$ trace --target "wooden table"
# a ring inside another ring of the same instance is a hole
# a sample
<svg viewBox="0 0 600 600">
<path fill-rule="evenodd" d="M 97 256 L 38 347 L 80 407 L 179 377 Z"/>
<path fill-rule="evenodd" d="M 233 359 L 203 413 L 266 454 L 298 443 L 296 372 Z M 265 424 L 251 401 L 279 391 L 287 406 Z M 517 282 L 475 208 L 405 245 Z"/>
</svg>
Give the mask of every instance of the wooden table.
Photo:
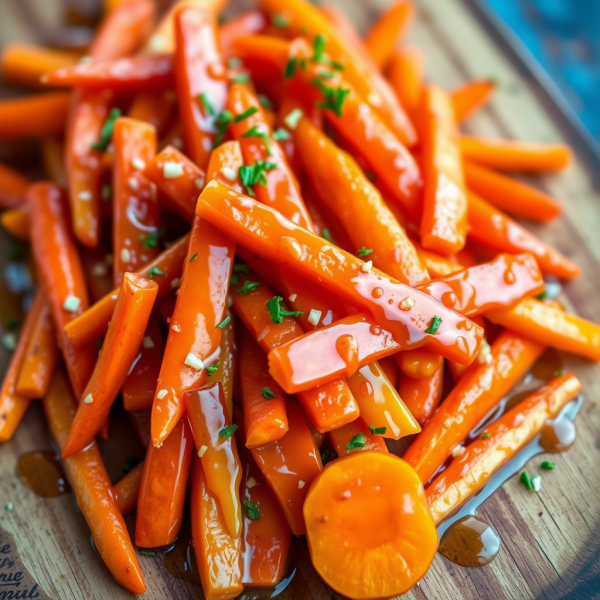
<svg viewBox="0 0 600 600">
<path fill-rule="evenodd" d="M 502 549 L 493 564 L 476 570 L 459 567 L 438 555 L 424 580 L 404 598 L 440 600 L 482 598 L 491 600 L 537 598 L 600 598 L 600 502 L 600 410 L 596 404 L 600 394 L 600 368 L 584 360 L 568 357 L 567 363 L 583 381 L 585 401 L 577 420 L 578 437 L 573 449 L 556 457 L 557 469 L 544 477 L 544 488 L 540 494 L 527 493 L 514 477 L 480 508 L 479 514 L 495 526 L 502 539 Z M 500 87 L 491 105 L 468 121 L 467 132 L 542 142 L 568 141 L 575 147 L 576 163 L 567 173 L 534 179 L 535 183 L 563 201 L 566 207 L 565 216 L 551 225 L 526 225 L 581 266 L 585 275 L 566 286 L 560 300 L 568 310 L 600 322 L 600 194 L 597 190 L 599 165 L 537 84 L 478 17 L 470 3 L 457 0 L 418 0 L 419 14 L 408 39 L 425 50 L 427 77 L 449 88 L 475 77 L 495 77 Z M 127 598 L 131 595 L 117 585 L 91 546 L 89 531 L 82 517 L 75 512 L 71 495 L 48 500 L 33 495 L 14 474 L 17 458 L 26 451 L 49 447 L 48 433 L 39 407 L 33 405 L 12 442 L 0 446 L 0 527 L 14 535 L 23 562 L 33 578 L 48 595 L 61 600 Z M 147 600 L 202 598 L 196 586 L 168 575 L 159 558 L 140 557 L 148 587 Z M 307 557 L 300 551 L 297 561 L 297 583 L 280 596 L 287 599 L 338 597 L 316 577 Z M 338 0 L 362 31 L 387 0 Z M 118 479 L 121 460 L 137 449 L 131 447 L 106 458 L 113 478 Z M 14 16 L 15 8 L 5 11 L 5 7 L 26 0 L 2 0 L 2 12 Z M 51 0 L 40 0 L 47 18 L 54 19 L 47 7 Z M 10 500 L 15 507 L 11 513 L 1 508 Z M 6 32 L 8 16 L 0 26 Z M 123 429 L 123 438 L 132 437 Z"/>
</svg>

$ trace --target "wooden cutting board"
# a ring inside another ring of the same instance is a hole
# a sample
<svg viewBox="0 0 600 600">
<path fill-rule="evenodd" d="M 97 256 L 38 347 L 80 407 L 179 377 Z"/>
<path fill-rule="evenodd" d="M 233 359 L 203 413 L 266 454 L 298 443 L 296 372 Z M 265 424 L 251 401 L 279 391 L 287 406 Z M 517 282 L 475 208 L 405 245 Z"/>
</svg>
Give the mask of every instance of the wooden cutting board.
<svg viewBox="0 0 600 600">
<path fill-rule="evenodd" d="M 527 493 L 514 477 L 481 506 L 478 513 L 495 527 L 503 540 L 500 553 L 490 565 L 479 569 L 461 568 L 438 555 L 426 577 L 404 598 L 442 600 L 481 598 L 492 600 L 536 598 L 600 598 L 600 467 L 600 408 L 596 405 L 600 394 L 600 368 L 582 359 L 567 357 L 566 364 L 583 380 L 585 401 L 576 422 L 578 435 L 574 448 L 556 457 L 557 469 L 543 477 L 543 490 L 538 494 Z M 574 146 L 576 163 L 567 173 L 531 179 L 535 184 L 563 201 L 566 213 L 556 224 L 527 226 L 580 265 L 585 275 L 566 285 L 560 300 L 566 308 L 594 321 L 600 321 L 600 196 L 598 189 L 599 160 L 592 156 L 539 86 L 477 14 L 470 3 L 457 0 L 418 0 L 418 15 L 408 39 L 425 50 L 427 77 L 448 88 L 477 77 L 494 77 L 500 86 L 491 105 L 469 120 L 466 130 L 470 133 L 543 142 L 566 141 Z M 52 499 L 38 498 L 18 480 L 14 467 L 19 456 L 31 450 L 51 448 L 41 409 L 34 403 L 13 440 L 0 446 L 0 554 L 10 542 L 10 552 L 19 555 L 35 583 L 49 596 L 60 600 L 126 598 L 131 596 L 116 584 L 93 549 L 84 519 L 76 512 L 71 494 Z M 35 40 L 45 28 L 58 26 L 58 0 L 1 0 L 0 41 Z M 147 600 L 202 598 L 201 590 L 191 583 L 171 576 L 158 558 L 140 557 L 148 588 Z M 295 559 L 297 582 L 281 595 L 282 599 L 339 597 L 319 580 L 300 544 Z M 119 468 L 125 458 L 142 450 L 132 441 L 125 422 L 118 419 L 112 430 L 121 441 L 121 447 L 103 447 L 110 474 L 116 481 L 121 475 Z M 388 0 L 336 0 L 362 32 Z M 11 513 L 3 508 L 8 501 L 15 505 Z M 9 543 L 6 532 L 14 537 Z"/>
</svg>

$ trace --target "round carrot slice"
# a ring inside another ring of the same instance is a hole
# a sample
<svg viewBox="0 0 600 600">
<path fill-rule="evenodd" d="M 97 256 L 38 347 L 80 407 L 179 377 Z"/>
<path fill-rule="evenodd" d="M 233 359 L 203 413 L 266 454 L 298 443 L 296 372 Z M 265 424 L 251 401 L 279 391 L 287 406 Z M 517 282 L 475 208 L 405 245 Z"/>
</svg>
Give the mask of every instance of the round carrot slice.
<svg viewBox="0 0 600 600">
<path fill-rule="evenodd" d="M 313 481 L 305 501 L 304 508 L 308 543 L 313 565 L 324 581 L 336 591 L 352 599 L 388 598 L 405 593 L 424 575 L 434 558 L 438 542 L 436 529 L 424 495 L 423 487 L 415 471 L 404 461 L 396 456 L 375 451 L 365 451 L 350 454 L 331 463 Z"/>
</svg>

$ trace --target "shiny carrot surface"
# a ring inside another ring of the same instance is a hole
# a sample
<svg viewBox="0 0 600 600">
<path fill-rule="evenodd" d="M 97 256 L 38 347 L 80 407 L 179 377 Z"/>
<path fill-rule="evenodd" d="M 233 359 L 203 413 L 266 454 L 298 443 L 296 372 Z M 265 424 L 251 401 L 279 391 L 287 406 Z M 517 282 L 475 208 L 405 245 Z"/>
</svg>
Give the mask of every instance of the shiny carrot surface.
<svg viewBox="0 0 600 600">
<path fill-rule="evenodd" d="M 406 406 L 421 427 L 425 426 L 438 407 L 442 399 L 443 388 L 444 370 L 442 366 L 427 377 L 414 378 L 401 373 L 398 385 L 398 391 Z"/>
<path fill-rule="evenodd" d="M 438 354 L 423 347 L 417 349 L 400 352 L 395 355 L 396 361 L 401 371 L 406 375 L 413 378 L 425 378 L 430 377 L 443 366 L 443 358 Z"/>
<path fill-rule="evenodd" d="M 455 118 L 457 123 L 461 123 L 489 100 L 496 87 L 496 83 L 492 80 L 482 79 L 469 82 L 452 91 L 450 95 L 454 111 Z"/>
<path fill-rule="evenodd" d="M 372 433 L 363 418 L 359 417 L 354 421 L 327 434 L 338 456 L 345 456 L 354 452 L 373 450 L 387 453 L 388 450 L 384 440 L 380 435 Z"/>
<path fill-rule="evenodd" d="M 235 329 L 232 312 L 227 311 L 224 321 L 228 317 L 231 319 L 227 325 L 221 327 L 223 332 L 221 338 L 219 352 L 219 361 L 216 365 L 212 365 L 217 369 L 211 374 L 211 383 L 221 383 L 223 390 L 227 412 L 230 419 L 233 419 L 233 390 L 235 382 L 234 378 L 237 367 L 237 347 L 235 337 Z"/>
<path fill-rule="evenodd" d="M 390 85 L 398 97 L 401 104 L 411 117 L 414 119 L 419 102 L 423 84 L 424 60 L 424 56 L 423 52 L 420 48 L 413 46 L 402 46 L 391 56 L 388 72 L 388 78 Z"/>
</svg>

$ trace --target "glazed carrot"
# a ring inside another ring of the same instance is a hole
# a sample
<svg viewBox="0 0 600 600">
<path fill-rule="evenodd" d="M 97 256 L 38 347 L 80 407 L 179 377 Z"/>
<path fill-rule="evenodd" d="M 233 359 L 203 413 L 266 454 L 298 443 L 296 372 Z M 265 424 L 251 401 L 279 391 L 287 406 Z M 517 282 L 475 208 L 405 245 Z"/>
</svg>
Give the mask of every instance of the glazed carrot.
<svg viewBox="0 0 600 600">
<path fill-rule="evenodd" d="M 341 222 L 359 254 L 367 257 L 378 268 L 399 281 L 414 286 L 427 281 L 429 277 L 406 233 L 389 210 L 375 187 L 371 184 L 353 159 L 334 144 L 306 119 L 302 119 L 295 131 L 295 141 L 306 171 L 311 178 L 322 200 Z"/>
<path fill-rule="evenodd" d="M 571 163 L 572 157 L 571 149 L 567 146 L 560 144 L 539 144 L 514 140 L 493 139 L 471 136 L 462 136 L 460 143 L 462 155 L 465 159 L 490 168 L 502 171 L 518 171 L 525 172 L 556 171 L 564 169 Z"/>
<path fill-rule="evenodd" d="M 154 156 L 156 151 L 156 132 L 153 126 L 127 118 L 120 118 L 115 121 L 113 136 L 115 163 L 113 171 L 113 249 L 114 253 L 113 270 L 113 283 L 115 287 L 120 286 L 124 272 L 139 270 L 154 258 L 158 252 L 158 241 L 159 207 L 157 202 L 155 186 L 140 173 Z M 151 277 L 161 277 L 160 272 Z"/>
<path fill-rule="evenodd" d="M 233 306 L 236 313 L 250 333 L 266 353 L 284 342 L 303 336 L 303 330 L 292 316 L 282 316 L 281 322 L 275 322 L 266 306 L 268 302 L 276 302 L 275 295 L 260 278 L 252 274 L 241 276 L 238 283 L 232 287 Z M 344 380 L 332 378 L 325 386 L 310 386 L 298 392 L 298 399 L 307 415 L 319 432 L 325 432 L 349 422 L 358 416 L 359 410 L 356 402 Z M 249 285 L 255 288 L 244 293 L 238 293 L 247 289 Z M 259 283 L 254 287 L 250 282 Z"/>
<path fill-rule="evenodd" d="M 416 344 L 427 340 L 431 347 L 455 360 L 468 361 L 478 347 L 479 329 L 429 296 L 388 278 L 383 273 L 371 271 L 370 265 L 332 246 L 328 242 L 293 224 L 268 208 L 245 196 L 230 196 L 224 187 L 212 181 L 199 197 L 197 212 L 216 226 L 225 228 L 231 237 L 248 248 L 312 280 L 350 304 L 372 312 L 374 318 L 380 325 L 389 329 L 398 339 Z M 411 312 L 389 304 L 389 300 L 401 302 L 413 297 L 414 303 L 409 301 L 413 315 L 420 314 L 421 321 L 414 323 L 409 316 Z M 442 319 L 443 324 L 434 335 L 425 331 L 433 322 L 434 315 Z M 457 346 L 455 339 L 459 337 L 463 338 Z"/>
<path fill-rule="evenodd" d="M 222 386 L 228 417 L 233 420 L 233 401 L 234 375 L 237 369 L 237 347 L 235 339 L 235 331 L 233 315 L 229 310 L 225 312 L 225 320 L 228 316 L 231 320 L 223 329 L 221 338 L 219 352 L 219 360 L 216 371 L 211 376 L 211 382 L 214 383 L 220 382 Z"/>
<path fill-rule="evenodd" d="M 208 488 L 219 502 L 224 520 L 231 536 L 240 538 L 242 525 L 242 513 L 240 499 L 238 490 L 241 482 L 241 466 L 236 446 L 234 433 L 236 428 L 228 414 L 222 387 L 220 383 L 212 383 L 195 390 L 186 392 L 184 396 L 189 420 Z"/>
<path fill-rule="evenodd" d="M 71 94 L 67 92 L 51 92 L 10 100 L 0 100 L 0 140 L 5 141 L 31 138 L 62 133 L 64 130 L 70 103 Z"/>
<path fill-rule="evenodd" d="M 241 400 L 244 413 L 245 435 L 246 444 L 249 448 L 254 447 L 260 447 L 279 439 L 288 431 L 288 423 L 286 411 L 286 395 L 268 373 L 267 356 L 243 326 L 239 333 L 239 376 L 241 388 Z"/>
<path fill-rule="evenodd" d="M 40 141 L 41 156 L 44 169 L 48 178 L 60 186 L 65 187 L 67 182 L 66 173 L 64 162 L 64 145 L 62 137 L 54 136 L 45 136 Z"/>
<path fill-rule="evenodd" d="M 559 216 L 562 210 L 562 205 L 554 198 L 526 184 L 493 171 L 475 163 L 465 162 L 464 167 L 465 181 L 468 189 L 500 209 L 509 213 L 538 221 L 549 221 Z"/>
<path fill-rule="evenodd" d="M 19 206 L 4 211 L 0 216 L 0 222 L 3 228 L 14 237 L 21 240 L 28 241 L 30 238 L 30 220 L 28 207 L 26 206 Z"/>
<path fill-rule="evenodd" d="M 352 44 L 353 51 L 361 52 L 365 56 L 371 58 L 363 40 L 349 19 L 341 9 L 333 5 L 319 5 L 320 12 L 335 26 L 339 33 L 343 37 Z"/>
<path fill-rule="evenodd" d="M 137 546 L 151 548 L 168 545 L 175 541 L 182 523 L 188 478 L 194 447 L 193 436 L 188 422 L 186 418 L 179 421 L 161 446 L 157 448 L 151 442 L 148 446 L 138 500 L 135 540 Z"/>
<path fill-rule="evenodd" d="M 493 322 L 522 333 L 531 339 L 543 344 L 565 351 L 585 356 L 596 361 L 600 360 L 600 326 L 575 315 L 569 314 L 560 309 L 538 301 L 533 298 L 526 298 L 511 309 L 490 311 L 484 316 Z"/>
<path fill-rule="evenodd" d="M 358 403 L 362 420 L 368 425 L 379 429 L 381 436 L 392 439 L 396 439 L 419 432 L 420 428 L 396 390 L 376 363 L 371 363 L 361 368 L 347 380 L 349 387 Z"/>
<path fill-rule="evenodd" d="M 363 451 L 374 450 L 387 453 L 388 449 L 383 438 L 379 435 L 371 433 L 366 423 L 361 416 L 352 422 L 337 429 L 328 432 L 328 436 L 339 457 L 358 451 Z"/>
<path fill-rule="evenodd" d="M 156 91 L 140 92 L 136 94 L 128 112 L 128 118 L 146 122 L 155 127 L 158 136 L 162 135 L 166 130 L 171 120 L 176 102 L 176 95 L 171 89 L 163 93 L 156 93 Z"/>
<path fill-rule="evenodd" d="M 485 79 L 480 80 L 473 80 L 453 90 L 450 94 L 451 100 L 454 110 L 455 119 L 458 124 L 463 121 L 483 105 L 488 102 L 493 92 L 495 91 L 496 85 L 493 80 Z"/>
<path fill-rule="evenodd" d="M 243 590 L 242 579 L 243 569 L 241 549 L 242 541 L 240 537 L 231 536 L 227 528 L 221 507 L 216 497 L 208 487 L 200 458 L 195 457 L 192 469 L 191 482 L 191 502 L 192 540 L 204 596 L 208 600 L 227 600 L 237 597 Z"/>
<path fill-rule="evenodd" d="M 391 57 L 388 72 L 388 80 L 392 88 L 398 97 L 400 103 L 407 112 L 414 120 L 420 99 L 423 84 L 424 70 L 424 62 L 425 58 L 423 52 L 420 48 L 413 46 L 402 46 L 393 53 Z"/>
<path fill-rule="evenodd" d="M 16 393 L 29 398 L 40 398 L 44 397 L 58 361 L 59 353 L 55 328 L 52 320 L 48 303 L 44 298 L 41 308 L 37 308 L 31 317 L 35 320 L 32 331 L 28 335 L 22 364 L 16 384 Z"/>
<path fill-rule="evenodd" d="M 384 70 L 390 60 L 394 50 L 401 42 L 414 19 L 415 7 L 411 0 L 397 0 L 378 17 L 365 36 L 365 45 L 374 63 L 380 70 Z"/>
<path fill-rule="evenodd" d="M 460 150 L 458 143 L 458 132 L 449 95 L 441 88 L 432 84 L 427 84 L 423 91 L 419 110 L 420 134 L 422 150 L 421 163 L 424 181 L 423 212 L 420 229 L 421 244 L 425 248 L 447 256 L 454 254 L 462 249 L 466 243 L 467 223 L 467 199 Z"/>
<path fill-rule="evenodd" d="M 0 210 L 15 208 L 26 204 L 26 192 L 31 182 L 25 177 L 18 172 L 3 164 L 0 164 Z"/>
<path fill-rule="evenodd" d="M 438 278 L 458 272 L 462 270 L 462 266 L 449 260 L 449 259 L 438 254 L 424 249 L 417 242 L 413 241 L 413 244 L 416 250 L 418 256 L 432 278 Z"/>
<path fill-rule="evenodd" d="M 545 243 L 502 212 L 496 209 L 474 194 L 469 192 L 469 208 L 468 215 L 469 237 L 475 240 L 485 247 L 498 252 L 518 253 L 529 252 L 535 257 L 542 272 L 562 278 L 572 278 L 580 274 L 580 268 L 557 250 Z"/>
<path fill-rule="evenodd" d="M 258 5 L 270 14 L 284 14 L 288 19 L 282 31 L 290 36 L 304 36 L 313 41 L 319 34 L 325 38 L 328 52 L 334 60 L 339 61 L 343 66 L 345 75 L 361 97 L 367 98 L 371 106 L 380 116 L 401 143 L 411 146 L 416 143 L 417 137 L 413 128 L 389 86 L 372 61 L 352 45 L 352 39 L 347 37 L 321 13 L 316 6 L 302 0 L 261 0 Z"/>
<path fill-rule="evenodd" d="M 221 47 L 226 55 L 232 53 L 232 47 L 236 39 L 241 36 L 259 33 L 265 28 L 267 21 L 265 15 L 260 11 L 254 10 L 250 10 L 239 15 L 225 23 L 219 25 L 218 36 Z"/>
<path fill-rule="evenodd" d="M 124 406 L 127 411 L 138 411 L 150 409 L 156 392 L 156 380 L 162 361 L 165 345 L 157 314 L 154 310 L 151 315 L 143 338 L 141 347 L 127 376 L 122 387 L 122 393 Z"/>
<path fill-rule="evenodd" d="M 438 542 L 437 532 L 427 504 L 421 483 L 412 469 L 401 458 L 380 452 L 356 452 L 331 463 L 313 483 L 307 497 L 304 507 L 308 544 L 313 565 L 325 582 L 345 598 L 389 598 L 398 596 L 409 590 L 426 572 L 436 553 Z"/>
<path fill-rule="evenodd" d="M 102 337 L 106 334 L 107 327 L 115 308 L 119 289 L 117 288 L 105 296 L 71 322 L 67 323 L 65 327 L 66 336 L 77 348 L 81 347 Z M 178 287 L 183 265 L 189 243 L 189 233 L 179 239 L 156 257 L 156 259 L 137 272 L 138 275 L 147 276 L 153 268 L 165 272 L 164 276 L 156 277 L 154 281 L 158 284 L 157 301 Z"/>
<path fill-rule="evenodd" d="M 114 485 L 113 490 L 115 501 L 122 515 L 124 515 L 133 510 L 136 506 L 143 473 L 143 463 L 140 463 L 121 479 L 118 483 Z"/>
<path fill-rule="evenodd" d="M 491 345 L 491 360 L 483 363 L 475 362 L 459 381 L 423 430 L 404 454 L 404 458 L 417 472 L 423 482 L 428 481 L 451 453 L 511 388 L 541 354 L 544 349 L 543 345 L 529 340 L 518 334 L 505 329 Z"/>
<path fill-rule="evenodd" d="M 539 433 L 549 419 L 556 417 L 562 407 L 575 398 L 581 389 L 581 383 L 573 374 L 567 374 L 549 381 L 485 429 L 486 437 L 477 439 L 468 446 L 465 452 L 453 459 L 449 466 L 427 487 L 426 494 L 434 520 L 438 523 L 452 513 L 481 488 L 492 476 L 496 471 Z"/>
<path fill-rule="evenodd" d="M 283 578 L 289 552 L 292 533 L 277 499 L 258 467 L 250 452 L 245 446 L 244 437 L 241 433 L 242 424 L 236 433 L 242 469 L 242 481 L 240 489 L 240 497 L 243 502 L 248 502 L 257 507 L 259 518 L 250 518 L 247 509 L 243 513 L 242 552 L 244 567 L 243 582 L 245 586 L 258 586 L 273 587 Z"/>
<path fill-rule="evenodd" d="M 287 521 L 294 535 L 303 535 L 305 531 L 305 526 L 302 514 L 302 508 L 307 492 L 312 480 L 322 469 L 321 458 L 303 413 L 298 404 L 290 400 L 286 404 L 289 426 L 289 430 L 282 438 L 261 448 L 252 448 L 251 452 L 260 470 L 277 497 L 285 515 Z"/>
<path fill-rule="evenodd" d="M 0 68 L 3 80 L 34 88 L 38 88 L 42 85 L 40 80 L 43 75 L 74 64 L 78 62 L 78 56 L 70 52 L 24 44 L 14 43 L 5 45 L 2 51 L 0 59 Z"/>
<path fill-rule="evenodd" d="M 427 377 L 418 378 L 413 378 L 403 374 L 400 375 L 398 387 L 398 392 L 415 419 L 421 427 L 425 427 L 428 422 L 442 400 L 444 370 L 443 367 L 437 370 Z"/>
<path fill-rule="evenodd" d="M 424 347 L 411 350 L 407 350 L 396 354 L 395 359 L 401 371 L 407 376 L 418 379 L 430 377 L 442 367 L 443 363 L 443 358 L 438 354 L 429 350 Z"/>
<path fill-rule="evenodd" d="M 176 43 L 175 60 L 176 81 L 179 110 L 187 153 L 195 164 L 202 168 L 207 168 L 210 153 L 215 137 L 215 118 L 224 109 L 227 93 L 227 86 L 223 76 L 224 67 L 222 63 L 218 46 L 216 14 L 213 10 L 196 7 L 187 7 L 179 10 L 174 18 Z"/>
<path fill-rule="evenodd" d="M 142 594 L 146 589 L 143 575 L 124 520 L 113 494 L 112 486 L 105 468 L 97 445 L 93 442 L 88 448 L 74 456 L 64 460 L 63 463 L 80 510 L 90 528 L 95 547 L 118 583 L 133 593 Z M 59 448 L 64 446 L 77 406 L 67 379 L 61 371 L 57 371 L 42 404 L 53 437 Z"/>
<path fill-rule="evenodd" d="M 131 273 L 125 273 L 115 308 L 101 352 L 90 380 L 82 394 L 78 410 L 63 449 L 63 457 L 69 457 L 86 447 L 93 439 L 107 418 L 113 404 L 138 353 L 156 296 L 158 286 L 153 281 Z"/>
<path fill-rule="evenodd" d="M 34 255 L 40 278 L 45 290 L 56 330 L 59 336 L 61 348 L 75 395 L 80 397 L 93 370 L 97 355 L 95 347 L 89 343 L 76 349 L 65 332 L 64 326 L 88 308 L 88 296 L 82 266 L 77 247 L 70 228 L 66 198 L 59 187 L 50 183 L 38 183 L 30 186 L 27 195 L 31 218 L 31 237 Z"/>
<path fill-rule="evenodd" d="M 242 60 L 245 67 L 251 71 L 253 82 L 259 82 L 264 85 L 273 80 L 279 80 L 288 60 L 290 43 L 286 40 L 277 37 L 265 35 L 243 35 L 233 40 L 232 51 Z"/>
<path fill-rule="evenodd" d="M 393 387 L 397 388 L 399 373 L 399 368 L 394 357 L 395 356 L 387 356 L 377 361 L 381 369 Z"/>
<path fill-rule="evenodd" d="M 207 367 L 217 360 L 222 331 L 218 326 L 224 319 L 228 287 L 236 244 L 205 220 L 195 216 L 174 312 L 172 318 L 164 356 L 157 384 L 157 393 L 153 404 L 152 431 L 153 445 L 161 444 L 183 414 L 186 409 L 182 399 L 184 393 L 203 384 L 207 374 Z M 234 143 L 214 150 L 209 163 L 208 177 L 226 177 L 222 174 L 233 172 L 236 179 L 241 160 L 240 148 Z M 230 185 L 240 184 L 227 178 Z M 167 390 L 166 396 L 162 391 Z"/>
</svg>

